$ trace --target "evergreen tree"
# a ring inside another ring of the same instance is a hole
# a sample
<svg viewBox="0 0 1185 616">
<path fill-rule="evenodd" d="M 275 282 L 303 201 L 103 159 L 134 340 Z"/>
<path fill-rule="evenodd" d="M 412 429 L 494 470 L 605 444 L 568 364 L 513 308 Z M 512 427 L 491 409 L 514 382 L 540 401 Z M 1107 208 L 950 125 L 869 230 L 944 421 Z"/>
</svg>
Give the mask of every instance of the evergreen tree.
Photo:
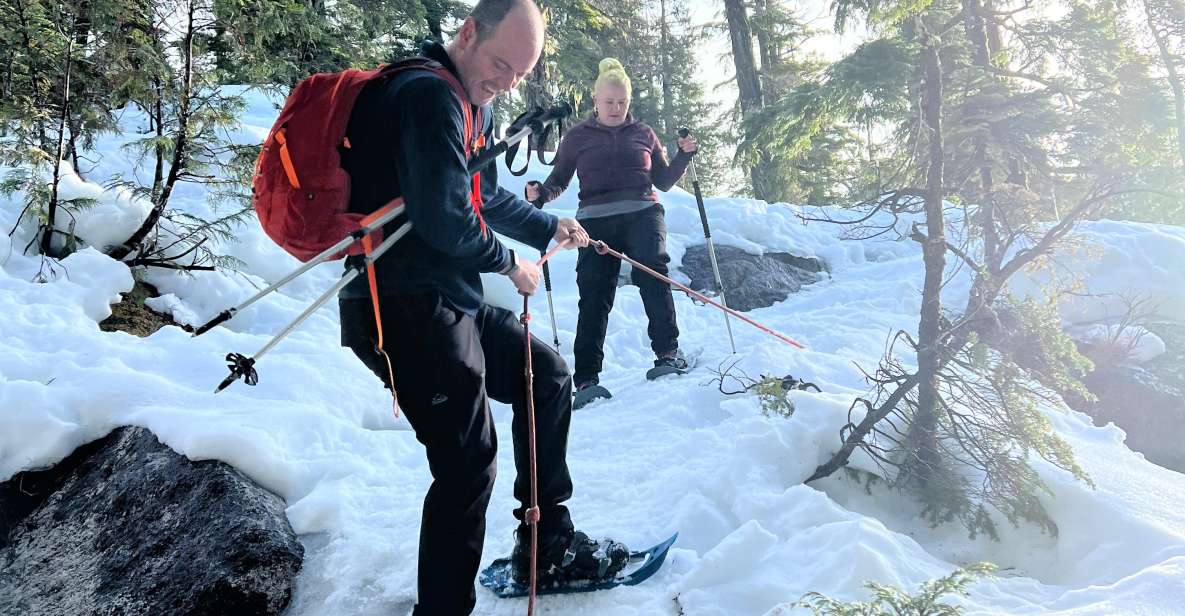
<svg viewBox="0 0 1185 616">
<path fill-rule="evenodd" d="M 1071 2 L 1065 15 L 1005 21 L 989 1 L 971 0 L 940 4 L 864 0 L 839 3 L 839 23 L 864 14 L 881 35 L 768 106 L 781 114 L 779 130 L 765 136 L 766 142 L 789 156 L 800 155 L 831 130 L 856 122 L 864 112 L 896 135 L 888 154 L 901 163 L 887 180 L 894 188 L 863 203 L 870 211 L 850 226 L 856 238 L 897 232 L 901 216 L 918 217 L 907 236 L 922 244 L 925 273 L 919 334 L 898 333 L 878 369 L 869 373 L 875 395 L 854 404 L 865 416 L 845 428 L 841 450 L 814 473 L 812 480 L 838 470 L 857 446 L 883 463 L 895 486 L 915 489 L 933 523 L 958 519 L 972 532 L 996 533 L 991 509 L 1013 521 L 1031 520 L 1053 534 L 1057 528 L 1036 495 L 1047 489 L 1026 459 L 1031 452 L 1085 480 L 1067 445 L 1054 435 L 1034 403 L 1054 390 L 1081 389 L 1076 379 L 1087 365 L 1052 322 L 1032 310 L 1018 310 L 1006 294 L 1007 281 L 1021 269 L 1037 265 L 1063 242 L 1077 221 L 1100 215 L 1104 207 L 1146 190 L 1148 163 L 1161 158 L 1164 125 L 1138 108 L 1166 103 L 1150 74 L 1148 58 L 1132 45 L 1131 22 L 1109 2 Z M 942 290 L 952 261 L 973 273 L 970 297 L 959 311 L 943 304 Z M 1005 319 L 1041 342 L 1028 358 L 1017 357 L 998 332 Z M 947 236 L 946 216 L 957 215 L 965 232 Z M 895 347 L 902 342 L 917 361 L 911 368 Z"/>
<path fill-rule="evenodd" d="M 372 68 L 397 58 L 414 55 L 417 43 L 426 36 L 440 34 L 450 20 L 467 11 L 460 3 L 443 0 L 379 0 L 375 2 L 308 0 L 216 0 L 213 5 L 217 23 L 203 35 L 217 40 L 208 45 L 217 58 L 225 83 L 268 85 L 276 84 L 285 90 L 312 73 L 342 70 L 349 67 Z"/>
<path fill-rule="evenodd" d="M 6 19 L 0 20 L 0 63 L 3 67 L 0 86 L 0 162 L 13 168 L 0 187 L 5 192 L 24 192 L 26 202 L 20 221 L 33 220 L 39 229 L 35 243 L 41 253 L 51 257 L 63 256 L 74 242 L 71 222 L 77 210 L 92 204 L 88 199 L 64 200 L 58 193 L 59 182 L 70 166 L 81 174 L 79 148 L 88 146 L 96 133 L 110 127 L 113 122 L 99 56 L 100 46 L 91 34 L 93 13 L 118 10 L 114 3 L 31 0 L 4 0 L 0 7 Z"/>
</svg>

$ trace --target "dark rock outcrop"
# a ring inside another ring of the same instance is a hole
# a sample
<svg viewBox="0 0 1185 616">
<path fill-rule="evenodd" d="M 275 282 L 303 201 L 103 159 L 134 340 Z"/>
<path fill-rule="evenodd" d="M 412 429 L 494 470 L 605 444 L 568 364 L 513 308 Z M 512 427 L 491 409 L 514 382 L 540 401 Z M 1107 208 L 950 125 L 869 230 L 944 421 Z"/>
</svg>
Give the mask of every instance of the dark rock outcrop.
<svg viewBox="0 0 1185 616">
<path fill-rule="evenodd" d="M 285 502 L 220 461 L 193 462 L 162 445 L 151 432 L 140 428 L 123 428 L 80 448 L 50 470 L 20 473 L 0 486 L 0 613 L 27 616 L 83 616 L 280 614 L 288 604 L 304 553 L 285 516 Z"/>
<path fill-rule="evenodd" d="M 783 253 L 766 253 L 762 255 L 752 255 L 734 247 L 717 245 L 715 249 L 729 307 L 742 311 L 747 311 L 770 306 L 785 299 L 791 294 L 799 291 L 804 285 L 813 283 L 821 279 L 826 268 L 820 260 Z M 706 245 L 695 245 L 687 248 L 679 269 L 691 279 L 690 287 L 697 290 L 715 291 L 716 285 Z"/>
<path fill-rule="evenodd" d="M 1061 387 L 1056 382 L 1044 382 L 1045 386 L 1057 392 L 1070 408 L 1088 414 L 1099 427 L 1111 422 L 1126 431 L 1126 445 L 1160 466 L 1185 473 L 1185 381 L 1185 325 L 1166 323 L 1145 325 L 1166 343 L 1166 353 L 1135 366 L 1113 347 L 1089 342 L 1076 342 L 1078 350 L 1094 363 L 1094 369 L 1079 380 L 1097 400 L 1087 399 L 1072 389 Z M 977 330 L 983 341 L 1008 355 L 1036 379 L 1053 372 L 1043 361 L 1039 336 L 1026 334 L 1016 316 L 1002 307 L 980 323 Z"/>
<path fill-rule="evenodd" d="M 1090 345 L 1080 345 L 1082 352 L 1096 361 L 1096 369 L 1081 380 L 1098 399 L 1094 402 L 1067 398 L 1067 403 L 1091 416 L 1098 426 L 1112 421 L 1126 432 L 1128 448 L 1143 453 L 1149 461 L 1185 474 L 1185 325 L 1160 323 L 1146 326 L 1166 342 L 1166 353 L 1137 366 L 1098 361 Z"/>
</svg>

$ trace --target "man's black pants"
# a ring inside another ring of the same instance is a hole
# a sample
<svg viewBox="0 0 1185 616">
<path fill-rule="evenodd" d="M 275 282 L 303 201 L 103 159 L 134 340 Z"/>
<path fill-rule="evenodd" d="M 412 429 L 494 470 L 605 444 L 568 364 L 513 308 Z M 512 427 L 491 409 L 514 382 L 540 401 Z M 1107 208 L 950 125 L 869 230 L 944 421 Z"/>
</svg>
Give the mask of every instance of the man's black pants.
<svg viewBox="0 0 1185 616">
<path fill-rule="evenodd" d="M 598 375 L 602 370 L 603 348 L 609 316 L 613 306 L 621 263 L 615 256 L 598 254 L 593 247 L 580 248 L 576 270 L 579 295 L 579 315 L 574 346 L 576 383 L 581 383 Z M 657 204 L 644 210 L 611 216 L 586 219 L 580 221 L 592 238 L 606 242 L 610 246 L 663 275 L 668 274 L 669 255 L 666 250 L 666 229 L 663 206 Z M 633 284 L 638 288 L 648 320 L 648 331 L 653 352 L 658 355 L 675 350 L 679 333 L 676 323 L 676 314 L 670 285 L 644 272 L 634 270 L 631 275 Z"/>
<path fill-rule="evenodd" d="M 420 541 L 417 616 L 457 616 L 470 614 L 476 601 L 474 582 L 482 554 L 486 511 L 495 478 L 496 438 L 487 397 L 513 405 L 512 433 L 516 468 L 514 495 L 522 505 L 512 512 L 520 521 L 529 502 L 529 460 L 523 329 L 514 313 L 486 305 L 473 317 L 451 308 L 436 292 L 423 296 L 380 297 L 384 347 L 391 360 L 399 404 L 425 448 L 433 481 L 424 502 Z M 561 356 L 534 337 L 532 344 L 541 538 L 572 529 L 567 509 L 561 504 L 571 496 L 572 485 L 565 458 L 571 411 L 571 379 Z M 348 347 L 385 382 L 389 379 L 386 363 L 375 350 L 377 339 L 373 307 L 369 299 L 341 299 L 342 345 Z"/>
</svg>

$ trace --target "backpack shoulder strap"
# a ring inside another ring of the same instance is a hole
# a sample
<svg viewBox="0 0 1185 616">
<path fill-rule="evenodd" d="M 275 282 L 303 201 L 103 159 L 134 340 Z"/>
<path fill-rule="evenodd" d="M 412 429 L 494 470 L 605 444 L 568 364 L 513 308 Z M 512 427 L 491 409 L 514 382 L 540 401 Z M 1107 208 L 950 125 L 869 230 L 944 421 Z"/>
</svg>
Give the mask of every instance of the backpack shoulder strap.
<svg viewBox="0 0 1185 616">
<path fill-rule="evenodd" d="M 381 66 L 372 78 L 379 79 L 388 79 L 405 72 L 412 71 L 423 71 L 431 73 L 439 77 L 449 85 L 460 106 L 464 123 L 463 132 L 466 159 L 470 157 L 479 136 L 475 133 L 481 130 L 479 109 L 477 120 L 475 119 L 464 88 L 459 79 L 439 62 L 425 57 L 411 57 Z"/>
</svg>

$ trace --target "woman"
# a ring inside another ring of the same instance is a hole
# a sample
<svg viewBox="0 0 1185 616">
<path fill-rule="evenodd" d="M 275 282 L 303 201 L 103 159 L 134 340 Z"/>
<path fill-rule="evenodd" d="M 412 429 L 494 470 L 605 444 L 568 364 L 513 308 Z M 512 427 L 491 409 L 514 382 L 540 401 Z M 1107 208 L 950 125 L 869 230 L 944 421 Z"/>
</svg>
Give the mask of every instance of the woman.
<svg viewBox="0 0 1185 616">
<path fill-rule="evenodd" d="M 599 239 L 664 275 L 668 273 L 664 211 L 653 188 L 668 191 L 683 174 L 698 145 L 693 137 L 678 139 L 679 152 L 669 164 L 660 141 L 651 128 L 630 116 L 631 82 L 619 61 L 608 57 L 599 63 L 599 75 L 594 87 L 594 115 L 569 130 L 559 145 L 554 168 L 544 183 L 530 182 L 526 189 L 527 200 L 540 204 L 556 199 L 566 189 L 574 172 L 580 179 L 579 205 L 576 217 L 594 239 Z M 603 360 L 603 346 L 609 314 L 612 309 L 621 262 L 613 256 L 599 254 L 591 247 L 579 249 L 577 276 L 579 295 L 579 316 L 574 350 L 575 360 L 574 382 L 578 392 L 598 384 Z M 632 278 L 639 290 L 649 322 L 648 333 L 656 356 L 655 367 L 665 373 L 686 371 L 688 363 L 678 348 L 678 330 L 670 285 L 635 269 Z"/>
</svg>

